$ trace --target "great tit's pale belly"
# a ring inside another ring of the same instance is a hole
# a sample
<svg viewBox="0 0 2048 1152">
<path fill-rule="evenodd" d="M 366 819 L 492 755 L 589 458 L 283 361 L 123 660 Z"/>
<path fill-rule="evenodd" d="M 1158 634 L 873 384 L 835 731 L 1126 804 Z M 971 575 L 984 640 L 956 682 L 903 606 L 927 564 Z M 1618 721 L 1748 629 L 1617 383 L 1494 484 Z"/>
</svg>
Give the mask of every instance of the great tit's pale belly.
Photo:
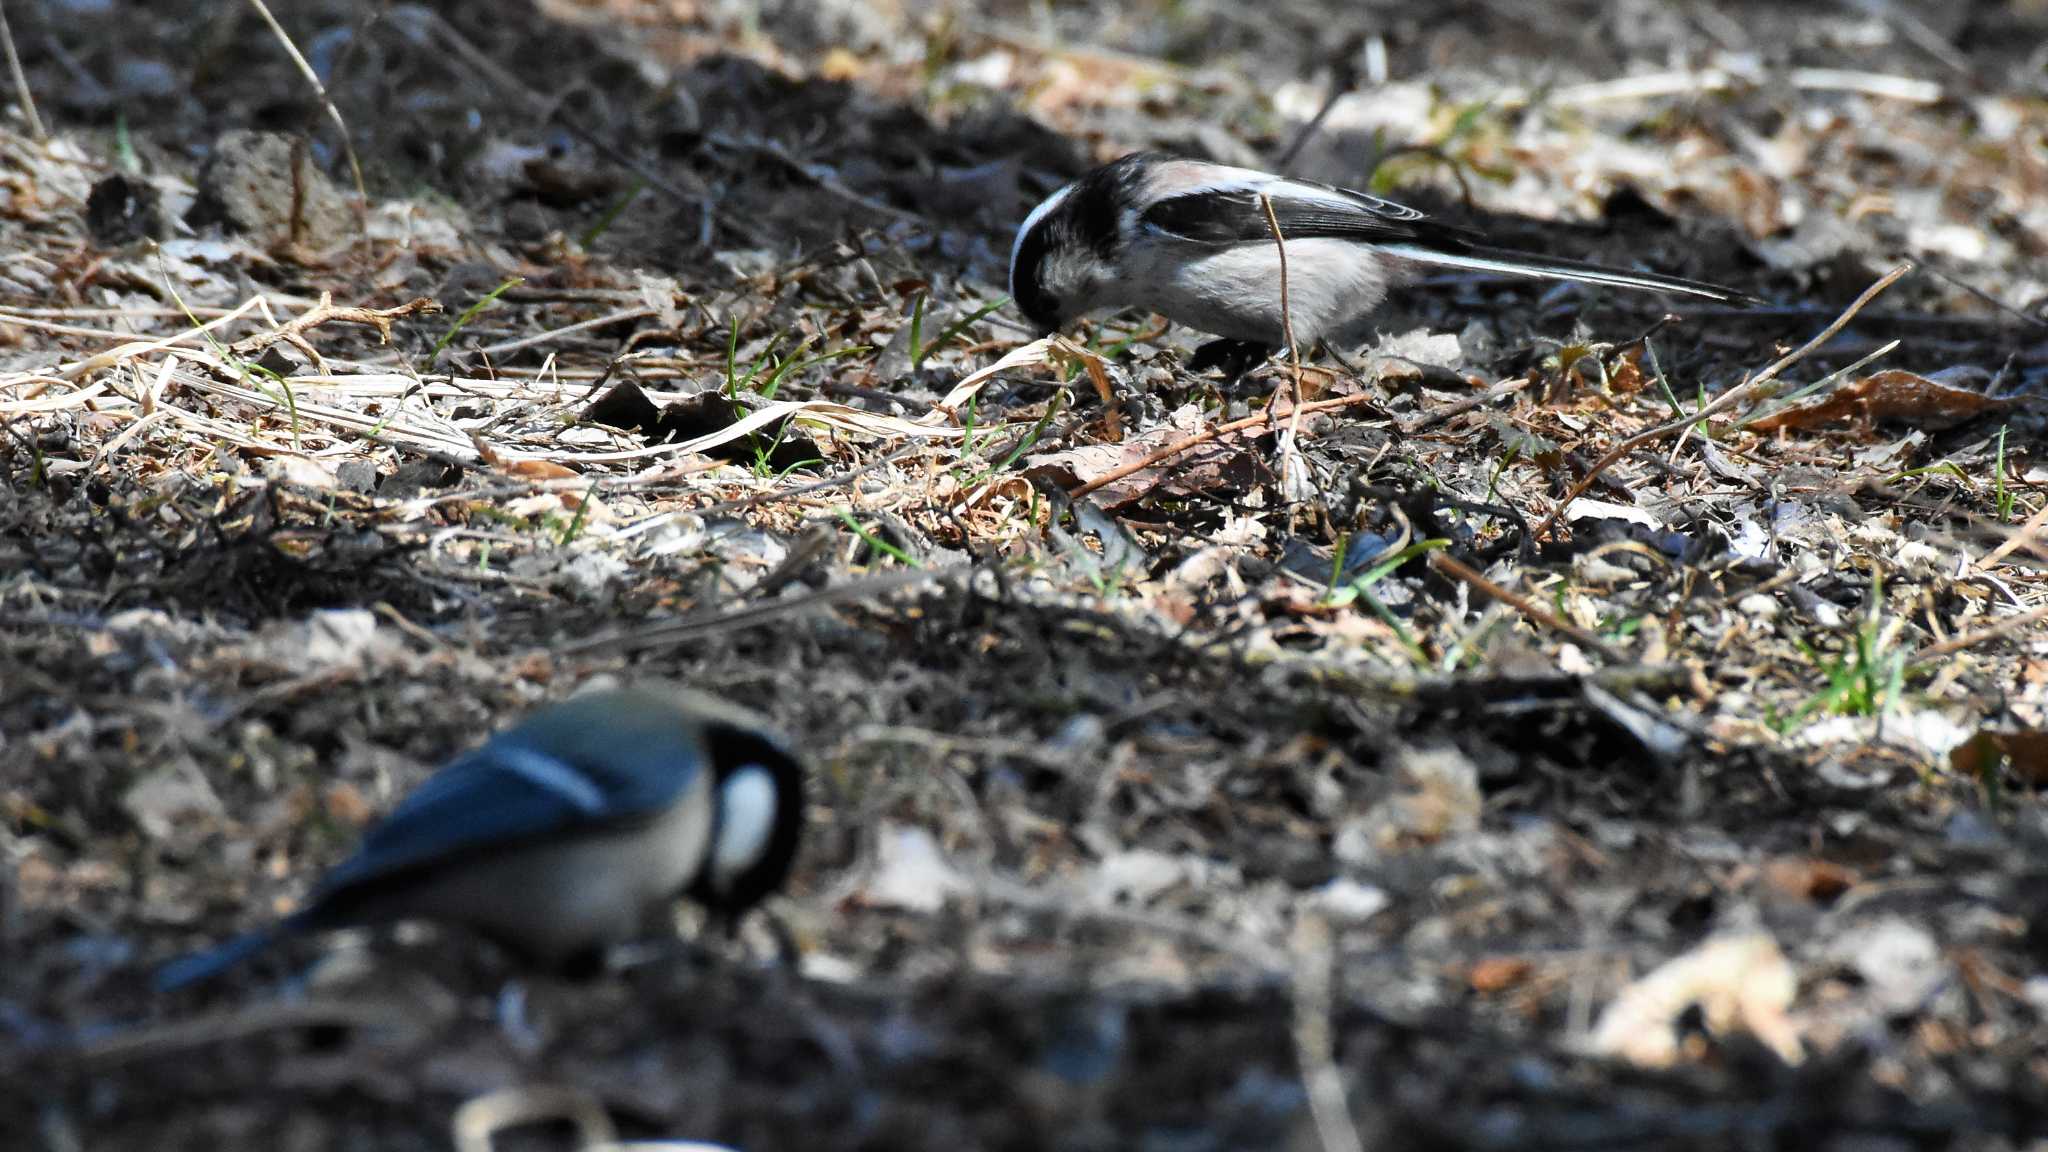
<svg viewBox="0 0 2048 1152">
<path fill-rule="evenodd" d="M 686 787 L 686 795 L 654 820 L 495 852 L 448 868 L 401 893 L 376 910 L 376 919 L 428 919 L 462 924 L 516 948 L 546 966 L 557 967 L 593 948 L 629 941 L 643 930 L 650 913 L 660 910 L 689 887 L 706 864 L 713 827 L 711 773 L 700 770 Z"/>
</svg>

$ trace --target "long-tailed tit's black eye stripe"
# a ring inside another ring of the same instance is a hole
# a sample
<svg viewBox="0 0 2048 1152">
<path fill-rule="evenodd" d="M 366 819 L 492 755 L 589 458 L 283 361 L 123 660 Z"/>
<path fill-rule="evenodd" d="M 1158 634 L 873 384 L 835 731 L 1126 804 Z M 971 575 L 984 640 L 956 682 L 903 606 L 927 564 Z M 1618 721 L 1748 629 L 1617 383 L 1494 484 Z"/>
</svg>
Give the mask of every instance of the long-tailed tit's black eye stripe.
<svg viewBox="0 0 2048 1152">
<path fill-rule="evenodd" d="M 1289 193 L 1284 186 L 1266 191 L 1284 238 L 1326 237 L 1376 243 L 1422 243 L 1464 247 L 1474 234 L 1466 230 L 1432 221 L 1419 211 L 1373 198 L 1330 190 L 1344 199 L 1306 199 Z M 1224 245 L 1272 241 L 1271 227 L 1256 189 L 1209 189 L 1159 200 L 1140 217 L 1144 225 L 1196 243 Z"/>
</svg>

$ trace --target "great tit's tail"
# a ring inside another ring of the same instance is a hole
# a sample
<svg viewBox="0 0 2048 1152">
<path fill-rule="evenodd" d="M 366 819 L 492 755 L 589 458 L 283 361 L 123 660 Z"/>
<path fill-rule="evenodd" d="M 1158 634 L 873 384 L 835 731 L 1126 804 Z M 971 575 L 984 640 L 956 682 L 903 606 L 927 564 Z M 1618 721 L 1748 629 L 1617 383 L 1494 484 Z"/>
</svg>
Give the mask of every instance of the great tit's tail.
<svg viewBox="0 0 2048 1152">
<path fill-rule="evenodd" d="M 1744 308 L 1763 303 L 1760 299 L 1742 291 L 1702 281 L 1653 273 L 1630 270 L 1515 250 L 1475 245 L 1441 249 L 1409 244 L 1386 244 L 1378 246 L 1386 253 L 1421 263 L 1534 278 L 1590 283 L 1648 291 L 1660 291 L 1700 297 Z"/>
<path fill-rule="evenodd" d="M 280 932 L 276 927 L 241 935 L 213 948 L 181 957 L 164 964 L 155 972 L 154 985 L 158 993 L 169 993 L 213 978 L 231 968 L 244 962 L 273 943 Z"/>
</svg>

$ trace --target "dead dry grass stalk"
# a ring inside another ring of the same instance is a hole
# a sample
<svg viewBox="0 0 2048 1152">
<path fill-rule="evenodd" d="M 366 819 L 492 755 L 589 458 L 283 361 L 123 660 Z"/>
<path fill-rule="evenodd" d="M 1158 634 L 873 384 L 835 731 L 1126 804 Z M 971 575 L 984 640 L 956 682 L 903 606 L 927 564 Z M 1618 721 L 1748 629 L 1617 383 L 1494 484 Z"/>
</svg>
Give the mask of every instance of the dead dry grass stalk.
<svg viewBox="0 0 2048 1152">
<path fill-rule="evenodd" d="M 1324 1152 L 1364 1152 L 1364 1146 L 1351 1116 L 1341 1072 L 1335 1062 L 1332 977 L 1334 958 L 1331 928 L 1321 915 L 1307 911 L 1298 918 L 1293 935 L 1294 968 L 1292 985 L 1294 1016 L 1292 1035 L 1313 1121 Z"/>
<path fill-rule="evenodd" d="M 1525 597 L 1503 587 L 1443 551 L 1429 553 L 1429 563 L 1431 567 L 1464 583 L 1488 597 L 1507 606 L 1530 620 L 1562 634 L 1591 649 L 1610 662 L 1621 663 L 1626 659 L 1620 652 L 1592 633 L 1560 617 Z"/>
<path fill-rule="evenodd" d="M 1292 323 L 1289 272 L 1285 239 L 1270 199 L 1262 194 L 1259 200 L 1275 242 L 1278 255 L 1281 320 L 1291 368 L 1292 403 L 1287 427 L 1280 439 L 1278 454 L 1283 496 L 1291 501 L 1305 498 L 1308 493 L 1305 464 L 1301 459 L 1298 445 L 1299 423 L 1303 400 L 1301 358 Z"/>
<path fill-rule="evenodd" d="M 35 139 L 41 141 L 47 138 L 46 129 L 40 117 L 25 73 L 22 67 L 10 26 L 7 19 L 4 2 L 0 2 L 0 47 L 4 47 L 7 64 L 24 116 Z"/>
<path fill-rule="evenodd" d="M 357 198 L 355 206 L 359 227 L 367 220 L 368 195 L 362 171 L 346 122 L 317 74 L 273 15 L 264 0 L 249 0 L 315 93 L 329 118 L 335 125 L 344 154 L 349 164 Z"/>
</svg>

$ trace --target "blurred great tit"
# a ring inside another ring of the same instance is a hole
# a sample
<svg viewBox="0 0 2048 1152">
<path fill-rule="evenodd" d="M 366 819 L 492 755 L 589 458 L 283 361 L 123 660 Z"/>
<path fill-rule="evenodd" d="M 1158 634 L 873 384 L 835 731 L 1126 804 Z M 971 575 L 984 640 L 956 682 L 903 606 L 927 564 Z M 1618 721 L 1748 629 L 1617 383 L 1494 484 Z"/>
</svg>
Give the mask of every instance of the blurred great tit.
<svg viewBox="0 0 2048 1152">
<path fill-rule="evenodd" d="M 1029 214 L 1016 235 L 1011 256 L 1010 292 L 1026 317 L 1041 330 L 1050 333 L 1085 314 L 1111 308 L 1141 307 L 1194 329 L 1268 352 L 1282 346 L 1288 333 L 1281 320 L 1281 263 L 1272 228 L 1276 221 L 1286 250 L 1288 312 L 1295 341 L 1304 351 L 1362 321 L 1398 286 L 1437 266 L 1679 294 L 1738 304 L 1754 302 L 1746 293 L 1708 283 L 1489 246 L 1473 231 L 1432 220 L 1418 210 L 1369 194 L 1252 170 L 1152 153 L 1135 153 L 1096 169 L 1052 194 Z"/>
<path fill-rule="evenodd" d="M 591 971 L 609 947 L 637 937 L 676 897 L 688 893 L 716 912 L 736 918 L 785 880 L 801 835 L 804 772 L 792 751 L 750 714 L 715 698 L 666 686 L 592 691 L 543 709 L 440 770 L 367 833 L 358 851 L 319 881 L 302 908 L 274 926 L 170 963 L 157 973 L 157 986 L 167 991 L 210 977 L 287 935 L 409 920 L 430 920 L 468 927 L 545 970 Z"/>
</svg>

